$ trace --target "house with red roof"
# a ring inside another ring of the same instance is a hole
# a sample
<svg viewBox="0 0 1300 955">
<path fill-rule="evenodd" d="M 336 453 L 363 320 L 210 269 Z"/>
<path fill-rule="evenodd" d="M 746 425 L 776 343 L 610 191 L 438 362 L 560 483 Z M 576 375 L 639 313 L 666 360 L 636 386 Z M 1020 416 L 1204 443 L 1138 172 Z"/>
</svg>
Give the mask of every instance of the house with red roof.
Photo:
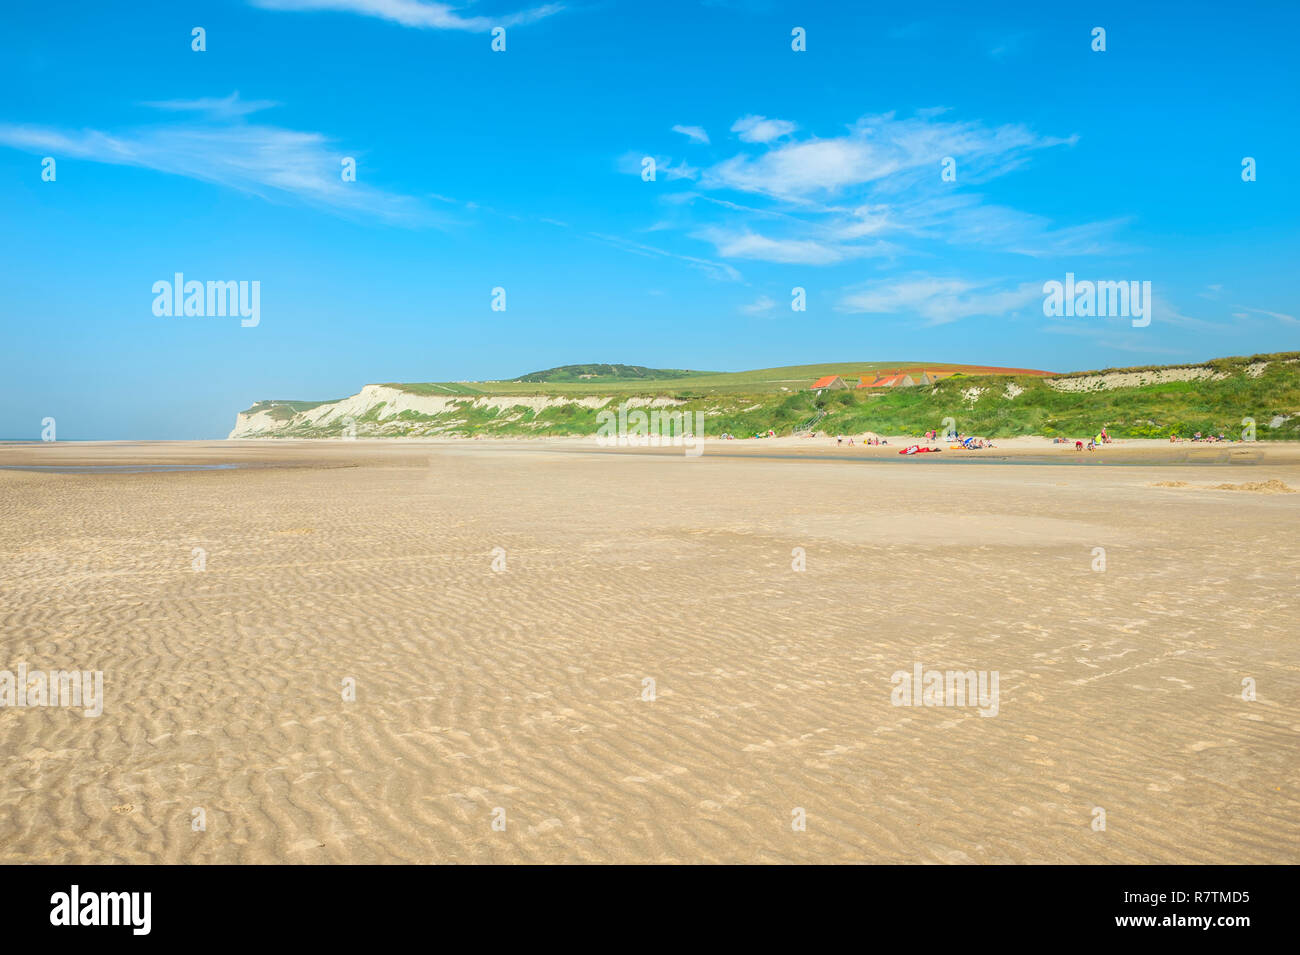
<svg viewBox="0 0 1300 955">
<path fill-rule="evenodd" d="M 829 375 L 820 378 L 812 384 L 810 390 L 818 391 L 827 390 L 847 390 L 849 386 L 840 375 Z"/>
<path fill-rule="evenodd" d="M 916 382 L 910 375 L 903 373 L 892 373 L 878 376 L 869 382 L 867 378 L 862 378 L 858 388 L 886 388 L 915 386 Z"/>
</svg>

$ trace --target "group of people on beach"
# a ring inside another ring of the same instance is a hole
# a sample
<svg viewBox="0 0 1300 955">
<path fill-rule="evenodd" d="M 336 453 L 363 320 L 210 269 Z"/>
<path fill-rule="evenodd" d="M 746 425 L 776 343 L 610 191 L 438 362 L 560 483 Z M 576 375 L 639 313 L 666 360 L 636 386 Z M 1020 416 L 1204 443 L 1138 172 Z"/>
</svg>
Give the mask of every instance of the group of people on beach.
<svg viewBox="0 0 1300 955">
<path fill-rule="evenodd" d="M 874 435 L 867 435 L 862 438 L 862 444 L 865 446 L 874 446 L 887 445 L 889 441 Z M 837 445 L 854 446 L 854 440 L 853 436 L 837 435 Z"/>
<path fill-rule="evenodd" d="M 951 442 L 950 449 L 980 450 L 994 448 L 995 446 L 991 439 L 985 439 L 974 436 L 964 435 L 959 431 L 951 430 L 945 434 L 944 439 Z M 931 443 L 937 439 L 937 430 L 931 430 L 926 432 L 925 436 L 927 443 Z"/>
<path fill-rule="evenodd" d="M 776 438 L 776 432 L 770 428 L 767 432 L 757 432 L 752 435 L 753 439 L 770 438 Z M 737 440 L 736 435 L 729 433 L 723 433 L 718 437 L 722 440 Z"/>
<path fill-rule="evenodd" d="M 953 447 L 970 450 L 988 449 L 996 447 L 991 440 L 963 435 L 960 431 L 952 430 L 944 434 L 943 439 L 953 442 Z M 1112 438 L 1104 426 L 1097 434 L 1088 438 L 1086 442 L 1081 439 L 1073 441 L 1076 451 L 1092 451 L 1103 445 L 1112 443 Z M 1171 434 L 1168 439 L 1172 443 L 1187 441 L 1215 443 L 1233 441 L 1222 432 L 1207 434 L 1197 431 L 1190 439 Z M 862 444 L 866 446 L 888 445 L 888 440 L 871 434 L 862 438 Z M 854 436 L 841 434 L 836 437 L 837 446 L 854 446 Z M 933 444 L 939 437 L 937 429 L 930 429 L 923 434 L 927 444 Z M 751 437 L 756 438 L 776 437 L 775 431 L 769 429 L 766 433 L 757 432 Z M 1073 439 L 1058 436 L 1053 439 L 1053 444 L 1069 445 Z M 736 440 L 736 435 L 725 433 L 719 436 L 724 440 Z M 809 432 L 808 437 L 823 436 L 825 432 Z"/>
<path fill-rule="evenodd" d="M 870 435 L 863 437 L 862 442 L 863 446 L 872 446 L 887 445 L 888 441 L 877 436 Z M 836 441 L 838 446 L 854 446 L 855 443 L 852 435 L 841 435 L 836 436 Z"/>
<path fill-rule="evenodd" d="M 1090 437 L 1086 443 L 1082 440 L 1074 440 L 1075 451 L 1092 451 L 1103 444 L 1108 444 L 1113 442 L 1105 427 L 1104 427 L 1095 435 Z M 1069 444 L 1071 439 L 1063 437 L 1057 437 L 1053 439 L 1053 444 Z"/>
</svg>

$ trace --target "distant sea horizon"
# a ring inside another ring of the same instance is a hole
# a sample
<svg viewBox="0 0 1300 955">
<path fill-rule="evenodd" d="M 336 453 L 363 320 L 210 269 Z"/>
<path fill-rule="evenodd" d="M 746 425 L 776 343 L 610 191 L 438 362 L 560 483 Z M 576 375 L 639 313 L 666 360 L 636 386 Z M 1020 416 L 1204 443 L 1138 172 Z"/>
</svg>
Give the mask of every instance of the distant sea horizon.
<svg viewBox="0 0 1300 955">
<path fill-rule="evenodd" d="M 56 444 L 106 442 L 174 441 L 191 441 L 226 440 L 225 436 L 217 438 L 152 438 L 130 437 L 92 437 L 60 438 L 56 441 L 46 442 L 40 439 L 24 438 L 0 437 L 0 444 L 20 443 L 25 444 Z"/>
</svg>

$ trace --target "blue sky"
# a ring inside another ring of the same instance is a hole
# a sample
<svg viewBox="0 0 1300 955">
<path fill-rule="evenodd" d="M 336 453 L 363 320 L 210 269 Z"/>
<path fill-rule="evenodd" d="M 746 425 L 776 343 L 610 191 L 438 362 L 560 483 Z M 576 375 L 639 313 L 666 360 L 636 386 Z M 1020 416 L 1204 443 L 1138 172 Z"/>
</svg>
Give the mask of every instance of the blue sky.
<svg viewBox="0 0 1300 955">
<path fill-rule="evenodd" d="M 604 361 L 722 370 L 825 361 L 905 359 L 1070 369 L 1180 361 L 1300 348 L 1300 190 L 1293 164 L 1300 150 L 1296 4 L 989 4 L 877 4 L 482 2 L 455 7 L 421 0 L 229 0 L 205 3 L 61 4 L 6 6 L 0 38 L 0 234 L 4 388 L 0 437 L 39 438 L 41 418 L 55 416 L 60 439 L 219 437 L 258 398 L 342 398 L 369 382 L 503 378 L 562 363 Z M 1045 318 L 1041 286 L 1072 271 L 1081 279 L 1151 281 L 1152 324 L 1135 329 L 1128 318 Z M 248 329 L 233 317 L 155 317 L 152 286 L 179 271 L 188 279 L 260 281 L 261 323 Z M 807 289 L 807 312 L 790 310 L 793 287 Z M 342 157 L 357 159 L 357 182 L 341 179 Z M 491 311 L 491 290 L 506 288 L 507 311 Z M 505 25 L 506 51 L 493 52 L 491 28 Z M 791 50 L 791 28 L 805 28 L 807 51 Z M 1241 181 L 1245 156 L 1257 160 L 1257 181 Z M 641 179 L 643 156 L 656 158 L 656 181 Z M 1106 28 L 1106 52 L 1090 49 L 1095 26 Z M 206 30 L 206 52 L 192 51 L 192 27 Z M 942 158 L 956 159 L 956 181 L 941 180 Z M 56 159 L 56 181 L 41 181 L 45 156 Z"/>
</svg>

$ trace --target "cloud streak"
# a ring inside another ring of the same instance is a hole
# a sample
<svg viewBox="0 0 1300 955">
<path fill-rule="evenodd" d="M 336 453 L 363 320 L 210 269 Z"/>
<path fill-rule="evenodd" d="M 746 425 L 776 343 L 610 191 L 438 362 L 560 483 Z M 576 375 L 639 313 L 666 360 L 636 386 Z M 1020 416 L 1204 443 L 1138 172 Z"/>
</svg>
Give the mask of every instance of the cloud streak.
<svg viewBox="0 0 1300 955">
<path fill-rule="evenodd" d="M 343 153 L 324 134 L 251 124 L 216 125 L 200 123 L 137 128 L 118 133 L 89 130 L 70 131 L 34 125 L 0 124 L 0 145 L 46 154 L 101 163 L 144 168 L 207 182 L 271 200 L 295 200 L 340 215 L 376 218 L 396 225 L 430 225 L 439 222 L 420 200 L 357 182 L 343 182 L 341 175 Z"/>
<path fill-rule="evenodd" d="M 1289 314 L 1241 305 L 1234 305 L 1233 307 L 1244 311 L 1248 313 L 1260 314 L 1288 324 L 1300 324 L 1300 320 L 1294 316 Z"/>
<path fill-rule="evenodd" d="M 202 98 L 190 100 L 172 100 L 147 102 L 142 105 L 163 111 L 197 113 L 218 119 L 232 119 L 281 105 L 275 101 L 264 100 L 246 101 L 240 100 L 240 92 L 236 91 L 224 98 Z"/>
<path fill-rule="evenodd" d="M 412 28 L 485 32 L 496 26 L 508 27 L 535 22 L 563 10 L 562 4 L 553 3 L 496 17 L 478 16 L 463 17 L 453 5 L 427 0 L 249 0 L 252 5 L 263 9 L 290 12 L 345 12 L 377 18 Z"/>
<path fill-rule="evenodd" d="M 979 282 L 956 278 L 915 275 L 902 279 L 873 283 L 844 295 L 836 307 L 843 312 L 874 314 L 894 314 L 920 317 L 929 325 L 945 324 L 971 317 L 1000 317 L 1020 311 L 1036 300 L 1041 301 L 1041 285 L 1037 283 L 1024 283 L 1014 287 L 997 287 L 995 282 Z"/>
<path fill-rule="evenodd" d="M 739 272 L 731 265 L 697 257 L 677 253 L 631 241 L 618 236 L 593 232 L 589 232 L 588 236 L 628 252 L 648 257 L 660 257 L 673 259 L 684 262 L 714 279 L 722 281 L 738 281 L 741 277 Z"/>
<path fill-rule="evenodd" d="M 799 128 L 792 122 L 768 118 L 758 115 L 750 115 L 737 120 L 730 129 L 738 134 L 738 138 L 745 142 L 756 143 L 768 143 L 792 134 Z"/>
<path fill-rule="evenodd" d="M 708 145 L 710 141 L 706 131 L 702 127 L 696 126 L 687 126 L 678 124 L 672 127 L 672 131 L 687 136 L 692 143 Z"/>
</svg>

